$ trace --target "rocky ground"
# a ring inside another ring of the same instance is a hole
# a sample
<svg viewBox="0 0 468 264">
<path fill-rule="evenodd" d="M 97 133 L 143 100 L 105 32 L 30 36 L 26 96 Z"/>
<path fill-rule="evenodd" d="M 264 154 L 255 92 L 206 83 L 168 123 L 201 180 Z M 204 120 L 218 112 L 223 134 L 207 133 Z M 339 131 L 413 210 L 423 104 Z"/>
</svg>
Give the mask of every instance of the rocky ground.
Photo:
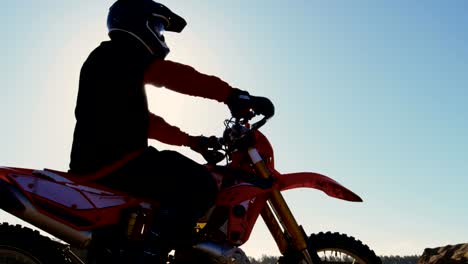
<svg viewBox="0 0 468 264">
<path fill-rule="evenodd" d="M 443 247 L 433 248 L 429 248 L 425 249 L 422 256 L 418 260 L 417 264 L 468 264 L 468 243 L 463 243 L 465 244 L 449 245 Z"/>
</svg>

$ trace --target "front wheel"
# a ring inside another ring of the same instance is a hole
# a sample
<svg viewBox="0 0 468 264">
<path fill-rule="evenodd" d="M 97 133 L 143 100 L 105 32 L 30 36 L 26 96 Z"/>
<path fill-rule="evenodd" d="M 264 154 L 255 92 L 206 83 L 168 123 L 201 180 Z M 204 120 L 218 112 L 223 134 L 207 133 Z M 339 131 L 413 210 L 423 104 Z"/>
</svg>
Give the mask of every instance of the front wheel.
<svg viewBox="0 0 468 264">
<path fill-rule="evenodd" d="M 326 232 L 327 233 L 320 232 L 320 233 L 311 235 L 307 240 L 309 252 L 317 252 L 323 264 L 329 263 L 370 264 L 381 264 L 382 262 L 380 258 L 366 245 L 352 237 L 345 234 Z"/>
</svg>

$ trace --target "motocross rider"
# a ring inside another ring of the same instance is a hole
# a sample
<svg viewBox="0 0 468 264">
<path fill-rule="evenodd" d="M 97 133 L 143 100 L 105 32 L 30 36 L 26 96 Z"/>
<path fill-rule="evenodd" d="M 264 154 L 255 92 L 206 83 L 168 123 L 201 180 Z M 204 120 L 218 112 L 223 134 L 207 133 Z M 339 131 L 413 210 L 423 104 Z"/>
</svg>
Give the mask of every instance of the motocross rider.
<svg viewBox="0 0 468 264">
<path fill-rule="evenodd" d="M 148 145 L 148 139 L 154 139 L 167 144 L 186 147 L 203 154 L 206 149 L 217 143 L 205 136 L 192 136 L 169 124 L 161 117 L 149 111 L 145 90 L 145 84 L 169 89 L 183 94 L 211 99 L 227 104 L 233 116 L 237 116 L 251 108 L 259 107 L 255 104 L 269 99 L 252 96 L 247 92 L 233 87 L 219 78 L 201 73 L 189 66 L 165 59 L 169 52 L 163 32 L 167 31 L 180 33 L 186 25 L 186 21 L 162 4 L 149 0 L 118 0 L 109 9 L 107 20 L 108 33 L 110 40 L 101 42 L 99 46 L 92 51 L 81 68 L 75 114 L 76 119 L 70 163 L 70 173 L 89 175 L 119 162 L 124 164 L 102 177 L 94 180 L 109 187 L 125 191 L 136 196 L 154 199 L 162 204 L 154 229 L 170 249 L 190 242 L 190 236 L 197 218 L 201 217 L 213 204 L 217 190 L 215 182 L 205 167 L 175 151 L 158 150 Z"/>
</svg>

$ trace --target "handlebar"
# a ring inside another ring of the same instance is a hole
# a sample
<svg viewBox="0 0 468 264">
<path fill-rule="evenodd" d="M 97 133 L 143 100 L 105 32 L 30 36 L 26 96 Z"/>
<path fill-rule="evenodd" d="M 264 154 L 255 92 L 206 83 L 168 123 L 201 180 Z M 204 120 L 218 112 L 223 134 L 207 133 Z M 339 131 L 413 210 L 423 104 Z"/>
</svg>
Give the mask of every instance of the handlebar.
<svg viewBox="0 0 468 264">
<path fill-rule="evenodd" d="M 265 125 L 270 117 L 265 116 L 258 121 L 250 125 L 249 122 L 254 116 L 244 119 L 245 118 L 237 119 L 233 120 L 233 118 L 226 120 L 226 128 L 221 138 L 218 138 L 219 148 L 214 148 L 210 150 L 203 154 L 203 156 L 208 163 L 209 164 L 216 164 L 229 156 L 234 150 L 244 149 L 253 145 L 254 141 L 253 132 Z"/>
<path fill-rule="evenodd" d="M 206 152 L 203 156 L 209 164 L 215 164 L 221 161 L 225 158 L 229 156 L 231 152 L 253 145 L 253 132 L 259 129 L 266 124 L 269 119 L 274 116 L 275 110 L 274 106 L 268 98 L 262 97 L 252 97 L 255 102 L 255 107 L 241 116 L 239 117 L 232 117 L 224 122 L 226 127 L 222 137 L 218 139 L 220 147 L 219 149 L 213 149 Z M 260 115 L 264 116 L 260 120 L 252 124 L 248 123 L 255 117 Z M 221 153 L 222 149 L 225 153 Z"/>
</svg>

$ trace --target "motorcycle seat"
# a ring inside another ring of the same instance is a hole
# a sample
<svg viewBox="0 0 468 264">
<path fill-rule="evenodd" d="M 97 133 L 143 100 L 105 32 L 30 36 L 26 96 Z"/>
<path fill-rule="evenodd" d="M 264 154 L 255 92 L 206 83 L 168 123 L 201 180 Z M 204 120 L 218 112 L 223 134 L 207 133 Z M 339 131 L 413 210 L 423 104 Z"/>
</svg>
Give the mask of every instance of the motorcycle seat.
<svg viewBox="0 0 468 264">
<path fill-rule="evenodd" d="M 110 174 L 120 168 L 131 160 L 142 154 L 144 150 L 137 150 L 126 155 L 122 158 L 94 172 L 86 174 L 77 174 L 70 171 L 66 172 L 45 168 L 42 170 L 35 170 L 36 173 L 59 182 L 66 182 L 69 177 L 79 179 L 83 181 L 94 181 L 103 177 Z"/>
</svg>

